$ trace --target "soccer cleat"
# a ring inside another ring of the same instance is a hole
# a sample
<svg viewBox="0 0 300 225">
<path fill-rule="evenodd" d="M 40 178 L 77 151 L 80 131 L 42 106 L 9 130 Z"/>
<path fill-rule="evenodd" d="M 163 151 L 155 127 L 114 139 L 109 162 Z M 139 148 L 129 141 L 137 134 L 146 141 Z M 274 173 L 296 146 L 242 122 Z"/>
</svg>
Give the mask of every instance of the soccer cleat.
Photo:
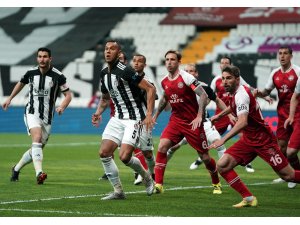
<svg viewBox="0 0 300 225">
<path fill-rule="evenodd" d="M 12 169 L 12 174 L 10 180 L 13 182 L 19 181 L 19 173 L 21 172 L 17 171 L 14 170 L 15 166 L 13 166 Z"/>
<path fill-rule="evenodd" d="M 145 178 L 145 182 L 146 192 L 148 196 L 151 196 L 153 193 L 155 188 L 154 183 L 154 182 L 151 177 L 150 175 L 149 178 Z"/>
<path fill-rule="evenodd" d="M 126 199 L 126 197 L 124 193 L 124 192 L 119 193 L 115 192 L 113 192 L 111 193 L 106 196 L 100 199 L 103 200 L 122 200 Z"/>
<path fill-rule="evenodd" d="M 108 178 L 106 174 L 104 173 L 102 177 L 99 178 L 99 180 L 108 180 Z"/>
<path fill-rule="evenodd" d="M 292 189 L 296 187 L 297 185 L 297 183 L 292 182 L 288 182 L 288 188 Z"/>
<path fill-rule="evenodd" d="M 241 202 L 235 205 L 233 205 L 234 208 L 238 208 L 249 207 L 256 207 L 258 206 L 258 202 L 256 197 L 254 196 L 253 195 L 253 199 L 252 201 L 248 201 L 244 198 Z"/>
<path fill-rule="evenodd" d="M 190 170 L 194 170 L 198 168 L 200 164 L 201 166 L 202 162 L 202 161 L 198 159 L 196 161 L 195 159 L 195 163 L 194 161 L 190 166 Z"/>
<path fill-rule="evenodd" d="M 154 193 L 158 194 L 162 194 L 164 192 L 163 185 L 161 184 L 155 184 L 154 191 Z"/>
<path fill-rule="evenodd" d="M 138 185 L 142 183 L 143 179 L 141 175 L 139 174 L 138 174 L 134 182 L 134 185 Z"/>
<path fill-rule="evenodd" d="M 245 167 L 245 170 L 249 173 L 254 173 L 255 171 L 251 164 L 247 164 Z"/>
<path fill-rule="evenodd" d="M 47 177 L 47 174 L 43 172 L 40 172 L 37 177 L 37 184 L 40 184 L 38 185 L 43 184 Z"/>
<path fill-rule="evenodd" d="M 220 183 L 216 184 L 213 184 L 213 189 L 214 187 L 213 194 L 222 194 L 222 187 Z"/>
<path fill-rule="evenodd" d="M 286 181 L 281 178 L 276 178 L 278 179 L 274 179 L 273 182 L 274 183 L 282 183 Z"/>
</svg>

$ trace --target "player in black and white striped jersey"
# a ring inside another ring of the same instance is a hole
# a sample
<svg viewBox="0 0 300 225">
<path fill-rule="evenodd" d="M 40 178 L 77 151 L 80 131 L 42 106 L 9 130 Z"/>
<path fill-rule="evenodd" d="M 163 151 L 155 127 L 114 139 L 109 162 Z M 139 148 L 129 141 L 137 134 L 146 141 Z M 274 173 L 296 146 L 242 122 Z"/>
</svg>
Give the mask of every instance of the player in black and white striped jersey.
<svg viewBox="0 0 300 225">
<path fill-rule="evenodd" d="M 52 121 L 53 119 L 55 107 L 55 103 L 59 93 L 61 91 L 65 97 L 60 106 L 56 108 L 56 112 L 61 115 L 69 104 L 72 98 L 72 95 L 66 82 L 66 77 L 58 70 L 51 65 L 52 58 L 51 55 L 51 51 L 47 48 L 39 48 L 37 52 L 37 60 L 38 66 L 28 70 L 18 83 L 17 83 L 8 99 L 7 99 L 3 105 L 3 109 L 6 110 L 10 104 L 12 100 L 24 87 L 27 83 L 29 86 L 29 95 L 28 102 L 25 108 L 24 120 L 27 128 L 28 133 L 32 138 L 32 147 L 24 153 L 21 159 L 12 169 L 11 181 L 19 181 L 19 173 L 22 168 L 31 162 L 33 162 L 36 174 L 38 184 L 42 184 L 47 177 L 47 174 L 43 172 L 42 168 L 43 154 L 43 148 L 47 142 L 50 134 Z"/>
<path fill-rule="evenodd" d="M 147 195 L 153 194 L 154 184 L 150 174 L 142 167 L 140 161 L 135 157 L 131 155 L 136 146 L 139 136 L 139 131 L 141 127 L 141 121 L 145 129 L 150 132 L 154 124 L 152 118 L 156 91 L 155 87 L 138 74 L 130 67 L 125 65 L 118 60 L 119 55 L 121 51 L 120 45 L 115 40 L 111 40 L 106 43 L 104 52 L 105 60 L 108 66 L 101 71 L 101 89 L 102 95 L 96 111 L 92 116 L 92 121 L 93 125 L 97 126 L 103 112 L 109 105 L 110 98 L 114 102 L 115 114 L 110 119 L 102 135 L 102 141 L 99 153 L 105 172 L 110 182 L 114 188 L 114 192 L 103 198 L 101 200 L 125 199 L 125 195 L 123 189 L 119 176 L 118 169 L 112 157 L 112 155 L 117 147 L 120 146 L 119 157 L 123 163 L 131 168 L 136 172 L 142 175 L 145 180 Z M 145 102 L 142 92 L 144 89 L 147 94 L 147 101 Z"/>
</svg>

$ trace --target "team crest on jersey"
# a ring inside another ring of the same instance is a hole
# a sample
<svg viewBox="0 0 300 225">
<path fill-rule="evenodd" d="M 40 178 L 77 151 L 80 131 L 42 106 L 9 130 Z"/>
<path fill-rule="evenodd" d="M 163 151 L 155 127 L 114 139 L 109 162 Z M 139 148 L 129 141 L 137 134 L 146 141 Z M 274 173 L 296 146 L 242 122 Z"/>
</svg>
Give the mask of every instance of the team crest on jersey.
<svg viewBox="0 0 300 225">
<path fill-rule="evenodd" d="M 178 84 L 178 88 L 183 88 L 183 86 L 184 86 L 182 82 L 179 82 Z"/>
<path fill-rule="evenodd" d="M 113 98 L 117 98 L 115 97 L 119 96 L 119 92 L 113 89 L 112 89 L 110 91 L 109 89 L 110 96 Z"/>
<path fill-rule="evenodd" d="M 289 81 L 293 81 L 294 80 L 294 76 L 292 75 L 291 74 L 288 78 Z"/>
</svg>

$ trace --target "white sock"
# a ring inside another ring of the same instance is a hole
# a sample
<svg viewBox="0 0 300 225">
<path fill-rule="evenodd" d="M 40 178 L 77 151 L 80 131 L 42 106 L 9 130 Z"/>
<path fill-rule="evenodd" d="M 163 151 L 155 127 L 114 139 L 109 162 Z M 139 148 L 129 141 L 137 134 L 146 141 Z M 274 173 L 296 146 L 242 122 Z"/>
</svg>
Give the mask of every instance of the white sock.
<svg viewBox="0 0 300 225">
<path fill-rule="evenodd" d="M 226 150 L 226 149 L 225 145 L 223 145 L 217 148 L 219 160 L 221 158 Z"/>
<path fill-rule="evenodd" d="M 38 143 L 34 142 L 33 144 L 32 142 L 32 159 L 36 174 L 36 177 L 41 171 L 42 173 L 42 166 L 43 156 L 42 143 Z"/>
<path fill-rule="evenodd" d="M 101 158 L 99 159 L 103 162 L 102 163 L 105 173 L 107 176 L 110 182 L 113 187 L 115 192 L 119 193 L 123 192 L 123 190 L 121 182 L 119 176 L 119 172 L 118 168 L 115 163 L 113 158 L 112 157 L 109 157 L 105 158 Z"/>
<path fill-rule="evenodd" d="M 173 156 L 174 153 L 170 148 L 167 152 L 167 161 L 169 161 Z"/>
<path fill-rule="evenodd" d="M 127 166 L 131 168 L 136 172 L 139 174 L 145 179 L 149 180 L 149 176 L 150 176 L 149 174 L 144 168 L 141 163 L 139 159 L 133 156 L 132 156 L 130 160 L 126 165 Z"/>
<path fill-rule="evenodd" d="M 15 171 L 19 171 L 26 165 L 32 162 L 31 148 L 29 149 L 25 152 L 20 160 L 16 165 L 14 169 Z"/>
<path fill-rule="evenodd" d="M 145 157 L 147 165 L 148 165 L 148 170 L 150 174 L 154 174 L 155 160 L 154 155 L 151 155 L 153 156 L 149 159 Z"/>
</svg>

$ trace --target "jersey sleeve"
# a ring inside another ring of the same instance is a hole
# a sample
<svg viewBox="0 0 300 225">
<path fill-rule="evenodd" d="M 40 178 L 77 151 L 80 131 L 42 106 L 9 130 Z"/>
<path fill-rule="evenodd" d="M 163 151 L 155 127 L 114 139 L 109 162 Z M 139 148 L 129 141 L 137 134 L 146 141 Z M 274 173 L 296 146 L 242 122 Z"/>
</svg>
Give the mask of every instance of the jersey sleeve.
<svg viewBox="0 0 300 225">
<path fill-rule="evenodd" d="M 182 75 L 183 80 L 187 86 L 188 86 L 193 90 L 194 90 L 199 86 L 201 86 L 200 82 L 192 75 L 182 70 L 180 72 L 181 77 Z"/>
<path fill-rule="evenodd" d="M 136 72 L 134 70 L 132 67 L 127 66 L 124 71 L 124 76 L 123 78 L 130 83 L 136 86 L 140 83 L 143 78 L 142 76 L 138 76 L 140 75 Z"/>
<path fill-rule="evenodd" d="M 100 82 L 101 86 L 100 89 L 103 94 L 107 94 L 108 92 L 108 90 L 105 85 L 104 80 L 105 72 L 102 70 L 100 73 Z"/>
<path fill-rule="evenodd" d="M 26 75 L 23 75 L 20 81 L 20 82 L 24 84 L 28 84 L 29 82 L 29 72 L 28 71 L 24 74 Z"/>
<path fill-rule="evenodd" d="M 300 92 L 300 67 L 296 66 L 293 65 L 293 68 L 295 72 L 296 73 L 298 78 L 295 88 L 294 93 L 295 91 L 298 95 Z"/>
<path fill-rule="evenodd" d="M 265 86 L 265 89 L 269 90 L 273 90 L 275 87 L 273 80 L 273 77 L 275 73 L 276 69 L 272 71 Z"/>
<path fill-rule="evenodd" d="M 66 78 L 62 73 L 60 76 L 59 74 L 58 80 L 58 84 L 60 88 L 61 92 L 65 92 L 69 90 L 69 88 L 66 82 Z"/>
<path fill-rule="evenodd" d="M 219 76 L 218 76 L 214 77 L 214 78 L 211 83 L 210 86 L 210 88 L 214 91 L 212 92 L 216 92 L 216 80 L 217 80 Z"/>
<path fill-rule="evenodd" d="M 244 113 L 249 113 L 250 98 L 248 94 L 244 88 L 240 87 L 240 89 L 235 96 L 236 111 L 237 115 L 238 116 Z"/>
</svg>

